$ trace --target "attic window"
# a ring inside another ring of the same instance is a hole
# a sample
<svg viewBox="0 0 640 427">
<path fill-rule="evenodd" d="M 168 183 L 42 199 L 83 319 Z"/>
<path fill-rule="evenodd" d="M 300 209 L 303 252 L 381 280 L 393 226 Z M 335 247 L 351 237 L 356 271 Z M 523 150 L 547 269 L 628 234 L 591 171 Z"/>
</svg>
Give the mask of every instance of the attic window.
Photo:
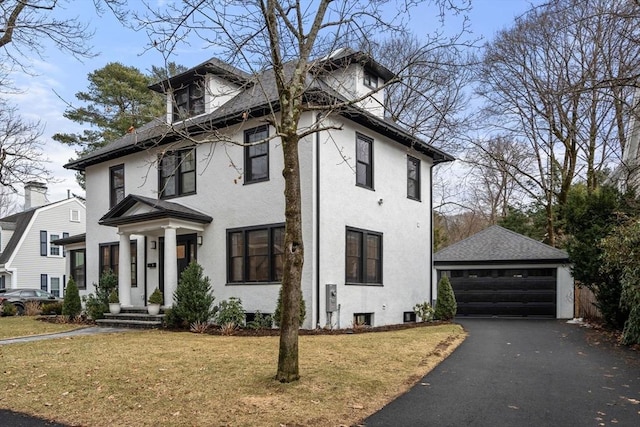
<svg viewBox="0 0 640 427">
<path fill-rule="evenodd" d="M 205 112 L 204 93 L 204 80 L 199 80 L 174 91 L 173 117 L 173 121 L 178 121 L 201 114 Z"/>
<path fill-rule="evenodd" d="M 364 72 L 364 76 L 363 81 L 364 85 L 372 89 L 377 89 L 378 87 L 378 77 L 370 72 L 370 71 L 365 70 Z"/>
</svg>

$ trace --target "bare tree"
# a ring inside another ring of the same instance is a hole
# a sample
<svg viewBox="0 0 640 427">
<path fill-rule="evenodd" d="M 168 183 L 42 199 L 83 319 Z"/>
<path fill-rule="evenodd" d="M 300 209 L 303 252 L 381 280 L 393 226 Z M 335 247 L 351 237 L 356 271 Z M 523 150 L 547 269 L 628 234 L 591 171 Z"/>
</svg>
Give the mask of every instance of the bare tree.
<svg viewBox="0 0 640 427">
<path fill-rule="evenodd" d="M 19 183 L 25 183 L 32 180 L 50 180 L 50 175 L 46 168 L 46 160 L 42 152 L 43 145 L 39 138 L 42 133 L 42 126 L 38 123 L 26 122 L 20 118 L 15 109 L 0 100 L 0 184 L 14 192 L 16 191 L 15 185 Z"/>
<path fill-rule="evenodd" d="M 373 40 L 375 35 L 384 32 L 390 36 L 406 29 L 401 18 L 406 18 L 409 8 L 417 6 L 414 2 L 374 1 L 322 0 L 309 4 L 299 2 L 268 0 L 246 2 L 229 0 L 223 1 L 204 0 L 197 2 L 183 1 L 135 15 L 138 23 L 150 34 L 151 43 L 149 48 L 159 50 L 168 62 L 176 47 L 196 36 L 204 48 L 211 48 L 227 63 L 248 71 L 248 76 L 267 72 L 275 82 L 275 93 L 264 87 L 258 87 L 265 99 L 268 123 L 277 130 L 271 138 L 279 138 L 284 156 L 285 204 L 285 244 L 282 286 L 282 312 L 278 366 L 276 379 L 284 383 L 299 379 L 298 350 L 299 310 L 301 295 L 301 278 L 304 255 L 298 151 L 298 144 L 301 139 L 323 130 L 340 129 L 332 121 L 324 119 L 332 113 L 366 101 L 371 93 L 351 99 L 335 96 L 318 100 L 311 96 L 312 88 L 327 84 L 320 79 L 324 66 L 333 67 L 331 53 L 342 47 L 367 45 L 366 40 Z M 463 10 L 469 7 L 469 0 L 434 0 L 435 13 L 443 13 L 450 7 Z M 219 132 L 209 129 L 208 136 L 195 136 L 182 133 L 181 137 L 198 142 L 229 141 Z M 306 112 L 318 112 L 320 119 L 310 126 L 300 126 L 300 118 Z M 398 75 L 373 91 L 380 91 L 400 80 Z M 252 80 L 251 84 L 259 85 L 260 81 Z"/>
<path fill-rule="evenodd" d="M 483 142 L 474 144 L 465 154 L 465 162 L 471 166 L 471 205 L 475 205 L 478 211 L 482 212 L 489 224 L 496 224 L 500 218 L 507 216 L 510 206 L 515 206 L 524 198 L 520 186 L 524 181 L 521 171 L 528 171 L 529 161 L 532 157 L 532 153 L 527 150 L 527 146 L 500 135 Z"/>
<path fill-rule="evenodd" d="M 611 2 L 604 0 L 560 0 L 531 10 L 516 21 L 513 27 L 498 34 L 494 41 L 487 45 L 481 70 L 479 94 L 485 99 L 484 120 L 492 128 L 522 142 L 533 155 L 532 163 L 536 167 L 526 170 L 513 165 L 520 176 L 519 185 L 531 198 L 544 206 L 547 212 L 547 231 L 549 244 L 554 244 L 556 227 L 553 205 L 565 205 L 570 186 L 578 176 L 586 181 L 591 191 L 597 186 L 597 178 L 622 151 L 633 88 L 617 85 L 601 86 L 602 81 L 618 81 L 635 74 L 640 67 L 640 46 L 634 39 L 637 21 L 622 17 L 637 15 L 637 6 L 627 2 Z"/>
</svg>

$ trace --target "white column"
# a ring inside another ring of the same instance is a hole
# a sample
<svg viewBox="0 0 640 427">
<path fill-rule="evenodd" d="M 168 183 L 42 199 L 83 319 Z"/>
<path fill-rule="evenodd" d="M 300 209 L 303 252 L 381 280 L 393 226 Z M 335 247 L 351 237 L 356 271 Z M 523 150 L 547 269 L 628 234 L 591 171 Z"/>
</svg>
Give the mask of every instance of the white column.
<svg viewBox="0 0 640 427">
<path fill-rule="evenodd" d="M 177 231 L 175 227 L 171 226 L 164 226 L 164 302 L 166 307 L 169 307 L 173 305 L 173 295 L 177 288 L 177 253 L 176 249 L 177 243 L 176 237 Z"/>
<path fill-rule="evenodd" d="M 119 246 L 118 277 L 118 289 L 120 304 L 123 306 L 131 306 L 131 257 L 130 234 L 119 232 L 120 237 Z"/>
</svg>

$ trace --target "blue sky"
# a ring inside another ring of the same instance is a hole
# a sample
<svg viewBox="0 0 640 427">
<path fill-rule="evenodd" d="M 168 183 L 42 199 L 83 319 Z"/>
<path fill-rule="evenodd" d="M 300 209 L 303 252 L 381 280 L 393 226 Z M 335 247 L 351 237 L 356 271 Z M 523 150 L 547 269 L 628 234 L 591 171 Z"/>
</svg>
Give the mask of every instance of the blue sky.
<svg viewBox="0 0 640 427">
<path fill-rule="evenodd" d="M 72 1 L 73 9 L 65 12 L 79 16 L 96 31 L 92 41 L 97 57 L 81 62 L 50 47 L 46 48 L 45 59 L 33 58 L 31 68 L 35 76 L 20 74 L 14 76 L 15 85 L 23 92 L 10 97 L 18 106 L 23 117 L 32 120 L 40 120 L 44 125 L 43 140 L 46 144 L 46 153 L 50 161 L 50 168 L 59 182 L 50 182 L 48 196 L 50 202 L 66 198 L 67 190 L 83 195 L 83 190 L 76 184 L 74 171 L 67 171 L 61 166 L 75 155 L 73 150 L 52 140 L 51 136 L 56 133 L 82 132 L 82 127 L 62 117 L 67 102 L 75 103 L 75 93 L 87 89 L 87 74 L 115 61 L 147 71 L 153 65 L 162 65 L 162 57 L 154 51 L 143 52 L 148 40 L 146 34 L 124 28 L 107 11 L 100 17 L 93 8 L 93 1 Z M 469 15 L 474 35 L 490 40 L 496 32 L 509 26 L 514 18 L 529 9 L 531 0 L 473 0 L 473 8 Z M 194 44 L 180 49 L 172 60 L 186 66 L 195 66 L 214 55 Z M 434 22 L 431 17 L 412 17 L 417 33 L 425 22 Z M 445 26 L 457 26 L 456 19 L 450 16 L 445 22 Z M 542 0 L 533 0 L 536 5 Z"/>
</svg>

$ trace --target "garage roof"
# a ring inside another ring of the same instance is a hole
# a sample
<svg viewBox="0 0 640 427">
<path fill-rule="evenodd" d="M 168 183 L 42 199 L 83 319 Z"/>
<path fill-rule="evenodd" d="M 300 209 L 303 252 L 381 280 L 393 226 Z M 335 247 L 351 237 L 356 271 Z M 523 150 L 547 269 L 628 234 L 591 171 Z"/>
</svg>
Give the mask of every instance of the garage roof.
<svg viewBox="0 0 640 427">
<path fill-rule="evenodd" d="M 540 242 L 502 227 L 495 225 L 434 253 L 434 264 L 462 264 L 472 262 L 556 262 L 566 262 L 569 258 L 566 252 Z"/>
</svg>

